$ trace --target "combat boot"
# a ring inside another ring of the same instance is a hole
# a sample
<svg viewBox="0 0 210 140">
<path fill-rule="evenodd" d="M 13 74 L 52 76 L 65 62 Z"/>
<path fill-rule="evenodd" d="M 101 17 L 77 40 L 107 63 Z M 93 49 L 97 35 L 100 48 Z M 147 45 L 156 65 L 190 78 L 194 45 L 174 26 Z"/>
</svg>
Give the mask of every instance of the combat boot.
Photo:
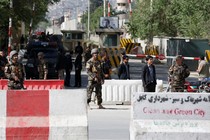
<svg viewBox="0 0 210 140">
<path fill-rule="evenodd" d="M 91 110 L 89 103 L 87 105 L 87 110 Z"/>
<path fill-rule="evenodd" d="M 99 106 L 98 109 L 107 109 L 104 107 L 100 104 L 101 105 L 97 105 Z"/>
</svg>

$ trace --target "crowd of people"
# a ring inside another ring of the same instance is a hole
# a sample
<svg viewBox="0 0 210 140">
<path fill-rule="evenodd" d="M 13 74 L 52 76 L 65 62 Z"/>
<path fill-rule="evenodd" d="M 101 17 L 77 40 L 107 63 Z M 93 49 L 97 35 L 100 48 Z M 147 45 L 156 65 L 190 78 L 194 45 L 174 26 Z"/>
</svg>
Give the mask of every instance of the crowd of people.
<svg viewBox="0 0 210 140">
<path fill-rule="evenodd" d="M 75 69 L 74 86 L 78 88 L 82 86 L 81 80 L 82 62 L 84 55 L 85 66 L 87 73 L 88 77 L 87 94 L 87 103 L 89 104 L 91 101 L 92 92 L 96 93 L 97 102 L 100 109 L 105 108 L 101 105 L 102 101 L 102 84 L 104 84 L 104 80 L 111 79 L 112 67 L 109 57 L 106 51 L 100 52 L 102 56 L 100 61 L 98 56 L 99 52 L 99 48 L 94 48 L 91 50 L 90 46 L 87 46 L 84 52 L 80 42 L 79 41 L 77 46 L 76 46 L 74 51 L 76 55 L 74 63 L 72 61 L 72 57 L 73 51 L 60 52 L 58 60 L 58 64 L 56 65 L 56 69 L 58 72 L 58 79 L 64 79 L 64 84 L 66 87 L 70 87 L 71 72 L 73 68 L 73 64 Z M 23 82 L 24 84 L 24 68 L 18 60 L 18 52 L 14 50 L 10 53 L 9 62 L 2 51 L 0 51 L 0 67 L 1 65 L 0 74 L 1 78 L 5 78 L 9 79 L 8 85 L 8 89 L 24 89 Z M 168 71 L 169 78 L 169 82 L 172 92 L 184 92 L 185 79 L 190 75 L 190 71 L 187 65 L 183 63 L 183 58 L 179 54 L 174 60 Z M 141 73 L 143 87 L 145 92 L 155 92 L 157 82 L 155 65 L 153 63 L 153 57 L 149 55 L 145 58 L 146 64 L 142 68 L 142 75 Z M 122 80 L 131 80 L 130 73 L 129 57 L 122 51 L 121 58 L 121 62 L 118 68 L 118 78 Z M 39 79 L 47 80 L 48 68 L 47 63 L 44 58 L 44 53 L 42 52 L 37 53 L 38 63 L 37 67 L 39 75 Z M 209 66 L 202 55 L 200 59 L 199 65 L 197 71 L 199 75 L 199 81 L 201 81 L 205 78 L 209 77 Z"/>
</svg>

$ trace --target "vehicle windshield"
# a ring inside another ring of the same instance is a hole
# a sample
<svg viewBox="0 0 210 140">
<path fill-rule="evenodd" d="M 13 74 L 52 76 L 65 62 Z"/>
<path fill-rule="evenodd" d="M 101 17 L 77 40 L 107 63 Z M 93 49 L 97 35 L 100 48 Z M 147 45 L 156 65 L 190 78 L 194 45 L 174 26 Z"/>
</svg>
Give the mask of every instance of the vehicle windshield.
<svg viewBox="0 0 210 140">
<path fill-rule="evenodd" d="M 35 48 L 31 50 L 30 53 L 29 57 L 32 58 L 37 58 L 37 54 L 40 52 L 43 52 L 44 54 L 44 58 L 55 58 L 55 60 L 58 56 L 58 50 L 56 49 L 47 49 L 47 50 L 43 48 L 44 49 L 39 48 Z"/>
</svg>

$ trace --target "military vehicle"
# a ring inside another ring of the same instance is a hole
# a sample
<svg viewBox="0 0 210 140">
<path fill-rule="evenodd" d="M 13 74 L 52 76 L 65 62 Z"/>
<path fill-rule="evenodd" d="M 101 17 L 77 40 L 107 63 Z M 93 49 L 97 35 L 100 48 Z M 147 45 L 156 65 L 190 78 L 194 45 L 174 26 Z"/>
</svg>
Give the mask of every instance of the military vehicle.
<svg viewBox="0 0 210 140">
<path fill-rule="evenodd" d="M 37 55 L 39 52 L 43 52 L 44 54 L 44 58 L 48 64 L 48 72 L 47 79 L 57 79 L 58 77 L 58 73 L 56 70 L 56 65 L 58 61 L 58 56 L 59 48 L 57 44 L 57 42 L 52 42 L 34 41 L 30 41 L 27 46 L 27 50 L 26 55 L 27 61 L 25 67 L 26 75 L 26 79 L 39 79 L 37 66 L 38 62 Z"/>
</svg>

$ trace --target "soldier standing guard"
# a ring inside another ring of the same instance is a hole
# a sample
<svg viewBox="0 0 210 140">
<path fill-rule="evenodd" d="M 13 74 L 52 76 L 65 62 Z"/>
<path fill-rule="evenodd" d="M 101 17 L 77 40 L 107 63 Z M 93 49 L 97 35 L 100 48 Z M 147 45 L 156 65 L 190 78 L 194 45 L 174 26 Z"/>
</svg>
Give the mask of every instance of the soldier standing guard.
<svg viewBox="0 0 210 140">
<path fill-rule="evenodd" d="M 5 74 L 6 78 L 8 78 L 9 79 L 8 84 L 8 89 L 16 90 L 17 89 L 24 89 L 23 83 L 24 79 L 24 75 L 23 66 L 21 63 L 18 63 L 18 55 L 17 51 L 14 50 L 10 52 L 10 61 L 5 67 Z"/>
<path fill-rule="evenodd" d="M 46 80 L 47 78 L 48 71 L 48 67 L 47 63 L 44 59 L 44 53 L 42 52 L 40 52 L 37 54 L 38 58 L 38 67 L 39 79 L 43 79 Z"/>
<path fill-rule="evenodd" d="M 88 106 L 91 101 L 91 97 L 94 87 L 96 90 L 96 95 L 98 103 L 99 109 L 106 109 L 101 105 L 102 103 L 102 85 L 104 82 L 104 75 L 102 71 L 101 63 L 98 59 L 98 49 L 96 48 L 94 49 L 92 49 L 91 54 L 92 54 L 92 58 L 91 58 L 87 61 L 86 68 L 88 76 L 88 80 L 87 93 L 87 100 Z"/>
<path fill-rule="evenodd" d="M 190 74 L 190 72 L 186 64 L 183 63 L 183 60 L 181 55 L 177 55 L 175 60 L 175 64 L 172 65 L 169 69 L 169 79 L 171 86 L 171 91 L 174 92 L 184 92 L 185 77 L 186 79 Z"/>
</svg>

